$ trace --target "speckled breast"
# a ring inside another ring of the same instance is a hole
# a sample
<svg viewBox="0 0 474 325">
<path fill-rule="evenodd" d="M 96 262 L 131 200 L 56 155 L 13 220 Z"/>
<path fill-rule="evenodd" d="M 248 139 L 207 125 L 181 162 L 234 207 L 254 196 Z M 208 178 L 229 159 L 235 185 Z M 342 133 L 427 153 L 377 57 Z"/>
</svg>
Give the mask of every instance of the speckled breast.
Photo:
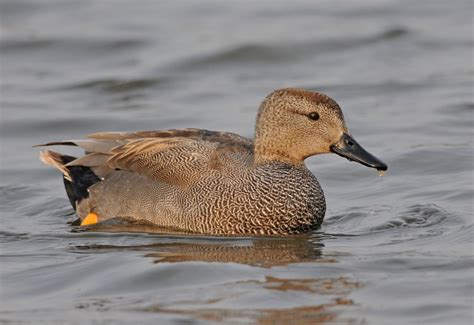
<svg viewBox="0 0 474 325">
<path fill-rule="evenodd" d="M 319 227 L 324 217 L 326 205 L 323 192 L 315 176 L 305 166 L 297 167 L 281 163 L 272 162 L 243 171 L 239 177 L 226 177 L 222 174 L 209 175 L 190 190 L 185 201 L 184 211 L 192 211 L 193 217 L 189 219 L 195 222 L 186 226 L 194 232 L 220 234 L 255 234 L 262 235 L 293 234 L 305 232 Z"/>
</svg>

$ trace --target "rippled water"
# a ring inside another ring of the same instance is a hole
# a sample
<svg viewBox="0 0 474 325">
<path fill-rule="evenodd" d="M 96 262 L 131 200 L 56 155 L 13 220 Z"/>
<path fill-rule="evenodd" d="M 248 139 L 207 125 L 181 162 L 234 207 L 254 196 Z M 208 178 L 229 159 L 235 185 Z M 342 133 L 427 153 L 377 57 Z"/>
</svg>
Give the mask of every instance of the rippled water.
<svg viewBox="0 0 474 325">
<path fill-rule="evenodd" d="M 471 1 L 341 1 L 243 2 L 103 1 L 3 0 L 0 7 L 1 29 L 0 61 L 1 65 L 1 295 L 0 322 L 30 324 L 97 324 L 160 323 L 199 324 L 216 323 L 303 324 L 326 323 L 349 324 L 470 324 L 473 320 L 473 108 L 473 10 Z M 305 236 L 286 238 L 238 238 L 186 237 L 152 233 L 152 229 L 111 227 L 83 231 L 66 224 L 75 218 L 64 193 L 60 176 L 37 160 L 38 150 L 30 149 L 32 144 L 77 137 L 101 130 L 130 130 L 193 127 L 230 131 L 252 137 L 256 109 L 264 96 L 274 89 L 289 86 L 325 91 L 342 105 L 348 125 L 359 142 L 389 164 L 389 173 L 381 179 L 370 169 L 331 155 L 311 158 L 306 163 L 319 178 L 328 200 L 328 211 L 321 230 Z"/>
</svg>

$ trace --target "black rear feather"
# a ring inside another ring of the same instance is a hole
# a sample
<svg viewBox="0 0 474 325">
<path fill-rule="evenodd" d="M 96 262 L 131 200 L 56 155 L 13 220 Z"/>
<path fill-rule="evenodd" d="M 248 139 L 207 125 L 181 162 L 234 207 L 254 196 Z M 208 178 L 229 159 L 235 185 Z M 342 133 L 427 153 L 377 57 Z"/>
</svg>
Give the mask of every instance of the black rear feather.
<svg viewBox="0 0 474 325">
<path fill-rule="evenodd" d="M 100 180 L 93 172 L 90 167 L 80 166 L 71 166 L 67 168 L 69 172 L 72 182 L 63 177 L 65 188 L 70 202 L 75 211 L 76 209 L 76 204 L 89 197 L 88 188 L 92 185 L 100 181 Z M 65 155 L 61 155 L 61 160 L 64 165 L 76 159 L 76 158 L 71 156 Z"/>
</svg>

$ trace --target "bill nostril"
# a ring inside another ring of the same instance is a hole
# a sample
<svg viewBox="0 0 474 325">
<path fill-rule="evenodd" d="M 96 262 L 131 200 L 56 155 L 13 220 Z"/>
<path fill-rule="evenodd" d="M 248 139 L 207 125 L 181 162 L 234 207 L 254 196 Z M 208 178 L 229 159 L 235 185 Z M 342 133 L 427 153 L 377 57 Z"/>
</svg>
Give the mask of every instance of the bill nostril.
<svg viewBox="0 0 474 325">
<path fill-rule="evenodd" d="M 351 146 L 355 145 L 354 144 L 352 141 L 348 140 L 346 140 L 347 145 Z"/>
</svg>

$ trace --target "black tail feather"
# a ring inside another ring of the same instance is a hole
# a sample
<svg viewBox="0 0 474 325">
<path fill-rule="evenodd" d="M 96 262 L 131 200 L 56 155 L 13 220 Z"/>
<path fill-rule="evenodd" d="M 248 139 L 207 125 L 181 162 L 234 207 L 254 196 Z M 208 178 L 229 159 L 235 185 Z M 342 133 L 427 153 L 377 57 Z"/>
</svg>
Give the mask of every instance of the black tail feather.
<svg viewBox="0 0 474 325">
<path fill-rule="evenodd" d="M 42 153 L 41 157 L 42 161 L 60 170 L 64 175 L 63 179 L 67 195 L 72 206 L 76 211 L 76 204 L 89 197 L 88 187 L 100 181 L 99 177 L 88 167 L 82 166 L 64 166 L 68 163 L 76 159 L 76 157 L 61 154 L 51 151 L 47 151 Z"/>
<path fill-rule="evenodd" d="M 71 166 L 67 168 L 72 180 L 72 182 L 63 177 L 66 192 L 71 204 L 76 211 L 76 203 L 78 203 L 84 199 L 88 198 L 89 196 L 88 188 L 100 180 L 93 172 L 89 167 L 79 166 Z M 66 164 L 71 161 L 77 159 L 75 157 L 67 156 L 63 156 L 63 163 Z"/>
</svg>

